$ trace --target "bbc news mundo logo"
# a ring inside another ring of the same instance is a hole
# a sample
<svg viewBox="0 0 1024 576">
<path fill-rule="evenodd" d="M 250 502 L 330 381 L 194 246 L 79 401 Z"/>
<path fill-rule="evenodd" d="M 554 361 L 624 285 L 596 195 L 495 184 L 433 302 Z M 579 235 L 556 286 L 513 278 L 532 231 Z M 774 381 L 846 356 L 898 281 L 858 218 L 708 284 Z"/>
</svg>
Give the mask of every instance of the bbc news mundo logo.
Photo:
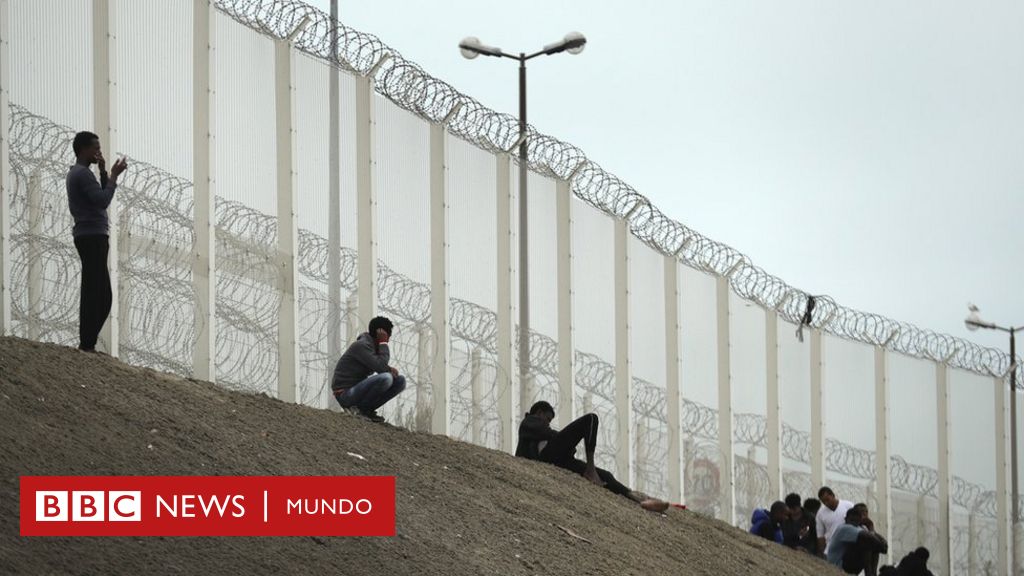
<svg viewBox="0 0 1024 576">
<path fill-rule="evenodd" d="M 22 536 L 393 536 L 395 532 L 395 476 L 364 477 L 286 476 L 277 477 L 121 476 L 21 476 L 20 481 L 20 530 Z"/>
</svg>

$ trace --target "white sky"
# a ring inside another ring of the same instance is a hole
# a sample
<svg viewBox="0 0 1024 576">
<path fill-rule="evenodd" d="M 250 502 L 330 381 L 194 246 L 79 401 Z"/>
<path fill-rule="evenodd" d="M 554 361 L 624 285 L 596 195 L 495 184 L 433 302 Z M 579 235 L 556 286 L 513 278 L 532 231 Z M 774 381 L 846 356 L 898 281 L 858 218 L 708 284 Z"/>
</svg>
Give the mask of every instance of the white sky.
<svg viewBox="0 0 1024 576">
<path fill-rule="evenodd" d="M 583 54 L 537 58 L 529 64 L 529 120 L 540 130 L 581 147 L 590 157 L 652 199 L 668 215 L 749 255 L 757 265 L 808 292 L 834 296 L 840 303 L 1006 349 L 1004 334 L 967 333 L 962 324 L 968 300 L 978 304 L 986 318 L 1004 324 L 1024 323 L 1021 215 L 1024 209 L 1024 14 L 1021 2 L 886 1 L 822 2 L 817 0 L 664 2 L 522 0 L 516 3 L 453 0 L 443 3 L 393 0 L 341 1 L 341 21 L 375 35 L 430 72 L 493 108 L 514 114 L 517 110 L 516 63 L 492 58 L 462 59 L 456 47 L 469 34 L 509 52 L 533 51 L 577 29 L 590 40 Z M 330 0 L 311 0 L 327 12 Z"/>
</svg>

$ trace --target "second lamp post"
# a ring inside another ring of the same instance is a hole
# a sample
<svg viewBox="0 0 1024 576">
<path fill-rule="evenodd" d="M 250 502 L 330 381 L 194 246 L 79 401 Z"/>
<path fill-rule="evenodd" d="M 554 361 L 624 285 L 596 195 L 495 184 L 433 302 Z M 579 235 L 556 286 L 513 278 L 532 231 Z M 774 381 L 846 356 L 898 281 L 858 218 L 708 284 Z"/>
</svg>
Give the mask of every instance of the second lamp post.
<svg viewBox="0 0 1024 576">
<path fill-rule="evenodd" d="M 527 181 L 528 175 L 527 140 L 526 61 L 541 55 L 551 55 L 565 51 L 571 54 L 579 54 L 583 49 L 587 39 L 579 32 L 570 32 L 561 41 L 545 46 L 540 50 L 531 54 L 521 53 L 514 55 L 505 53 L 499 48 L 484 45 L 475 37 L 465 38 L 459 45 L 462 56 L 468 59 L 472 59 L 479 55 L 510 58 L 519 61 L 519 239 L 519 370 L 521 393 L 520 400 L 522 404 L 530 403 L 528 383 L 530 358 L 529 349 L 529 278 L 528 255 Z M 521 411 L 528 409 L 528 405 L 521 405 Z"/>
</svg>

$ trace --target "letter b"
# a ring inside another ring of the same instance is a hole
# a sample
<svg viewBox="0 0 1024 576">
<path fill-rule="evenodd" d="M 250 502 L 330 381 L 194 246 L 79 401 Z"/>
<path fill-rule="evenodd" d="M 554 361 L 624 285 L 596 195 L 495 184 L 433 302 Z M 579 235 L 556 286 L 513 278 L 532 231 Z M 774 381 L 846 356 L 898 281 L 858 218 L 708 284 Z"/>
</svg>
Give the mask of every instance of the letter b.
<svg viewBox="0 0 1024 576">
<path fill-rule="evenodd" d="M 36 491 L 35 521 L 68 521 L 68 493 L 65 491 Z"/>
</svg>

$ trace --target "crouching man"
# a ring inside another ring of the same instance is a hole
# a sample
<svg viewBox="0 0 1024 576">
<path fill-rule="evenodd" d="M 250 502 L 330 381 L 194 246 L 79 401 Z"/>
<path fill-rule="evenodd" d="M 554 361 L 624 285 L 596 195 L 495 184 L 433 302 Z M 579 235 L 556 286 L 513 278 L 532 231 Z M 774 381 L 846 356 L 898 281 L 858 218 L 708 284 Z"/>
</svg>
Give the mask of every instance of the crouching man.
<svg viewBox="0 0 1024 576">
<path fill-rule="evenodd" d="M 405 377 L 400 375 L 397 369 L 389 365 L 390 359 L 389 341 L 393 330 L 393 323 L 386 317 L 375 317 L 370 321 L 367 332 L 363 333 L 348 348 L 336 364 L 332 381 L 332 390 L 339 405 L 347 411 L 365 417 L 374 422 L 384 422 L 384 418 L 375 411 L 402 392 L 406 386 Z"/>
</svg>

